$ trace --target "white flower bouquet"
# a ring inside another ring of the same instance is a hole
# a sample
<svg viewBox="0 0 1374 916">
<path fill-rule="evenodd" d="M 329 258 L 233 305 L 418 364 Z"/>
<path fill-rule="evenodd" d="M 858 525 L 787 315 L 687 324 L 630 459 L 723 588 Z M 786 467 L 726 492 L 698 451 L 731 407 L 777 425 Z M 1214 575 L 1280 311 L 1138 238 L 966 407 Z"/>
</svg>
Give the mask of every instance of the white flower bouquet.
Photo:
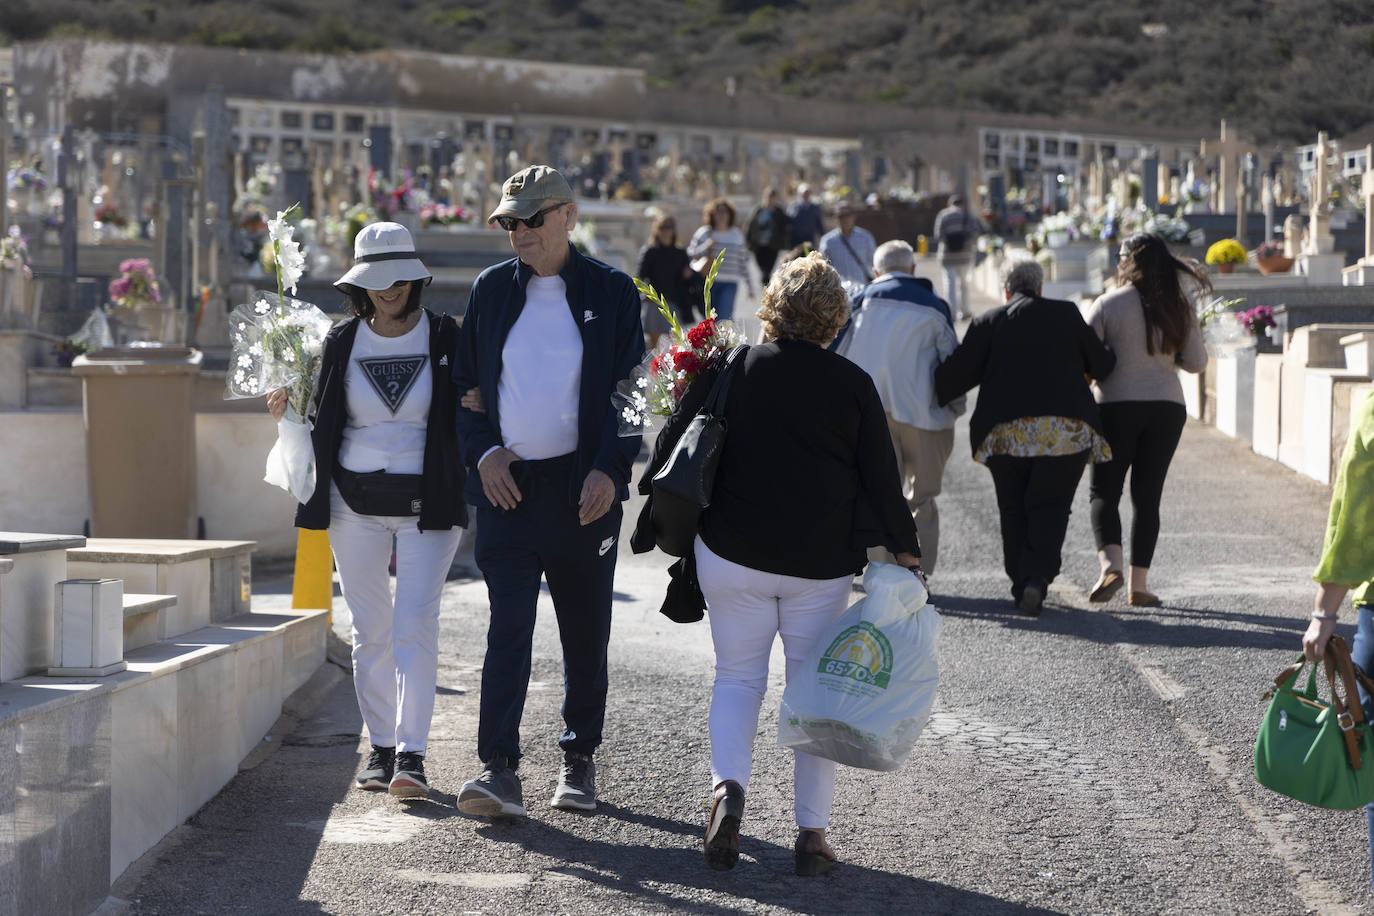
<svg viewBox="0 0 1374 916">
<path fill-rule="evenodd" d="M 277 269 L 278 293 L 258 292 L 250 303 L 238 305 L 230 314 L 231 359 L 226 378 L 226 399 L 260 397 L 280 388 L 288 389 L 288 409 L 278 425 L 279 438 L 268 457 L 266 481 L 290 491 L 300 502 L 306 502 L 314 492 L 315 472 L 309 425 L 305 418 L 319 374 L 323 343 L 333 321 L 315 305 L 288 296 L 286 291 L 295 292 L 305 261 L 287 219 L 294 208 L 278 213 L 268 224 Z"/>
</svg>

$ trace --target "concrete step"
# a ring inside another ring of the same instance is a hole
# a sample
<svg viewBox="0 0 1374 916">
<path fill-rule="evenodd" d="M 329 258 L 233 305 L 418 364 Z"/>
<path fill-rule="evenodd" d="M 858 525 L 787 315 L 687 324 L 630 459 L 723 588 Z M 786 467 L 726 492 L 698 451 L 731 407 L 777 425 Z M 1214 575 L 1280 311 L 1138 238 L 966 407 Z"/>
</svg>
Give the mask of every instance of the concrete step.
<svg viewBox="0 0 1374 916">
<path fill-rule="evenodd" d="M 127 593 L 123 594 L 123 643 L 125 653 L 158 642 L 158 633 L 161 627 L 160 620 L 160 611 L 174 606 L 177 602 L 177 597 L 173 595 Z"/>
</svg>

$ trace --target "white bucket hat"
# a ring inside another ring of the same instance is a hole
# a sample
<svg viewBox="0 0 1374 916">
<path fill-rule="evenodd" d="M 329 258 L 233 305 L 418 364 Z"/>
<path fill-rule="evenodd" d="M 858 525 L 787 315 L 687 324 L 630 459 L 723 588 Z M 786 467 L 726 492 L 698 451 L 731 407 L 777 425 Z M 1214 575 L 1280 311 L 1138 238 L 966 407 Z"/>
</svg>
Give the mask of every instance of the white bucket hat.
<svg viewBox="0 0 1374 916">
<path fill-rule="evenodd" d="M 355 264 L 333 285 L 340 288 L 347 285 L 378 291 L 387 289 L 399 281 L 425 280 L 427 285 L 432 280 L 432 276 L 417 256 L 410 232 L 402 225 L 392 222 L 376 222 L 361 228 L 355 239 Z"/>
</svg>

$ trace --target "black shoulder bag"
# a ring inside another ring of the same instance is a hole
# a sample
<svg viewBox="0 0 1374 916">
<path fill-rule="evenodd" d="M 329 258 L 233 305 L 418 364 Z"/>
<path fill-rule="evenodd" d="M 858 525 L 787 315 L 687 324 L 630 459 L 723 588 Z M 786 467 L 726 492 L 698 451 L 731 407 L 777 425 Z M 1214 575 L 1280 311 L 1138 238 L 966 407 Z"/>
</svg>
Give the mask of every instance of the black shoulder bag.
<svg viewBox="0 0 1374 916">
<path fill-rule="evenodd" d="M 737 363 L 748 347 L 741 344 L 722 356 L 723 365 L 703 405 L 684 430 L 665 463 L 652 480 L 652 520 L 656 544 L 664 552 L 677 557 L 691 556 L 702 512 L 710 503 L 714 478 L 725 440 L 726 426 L 723 414 L 731 378 Z"/>
</svg>

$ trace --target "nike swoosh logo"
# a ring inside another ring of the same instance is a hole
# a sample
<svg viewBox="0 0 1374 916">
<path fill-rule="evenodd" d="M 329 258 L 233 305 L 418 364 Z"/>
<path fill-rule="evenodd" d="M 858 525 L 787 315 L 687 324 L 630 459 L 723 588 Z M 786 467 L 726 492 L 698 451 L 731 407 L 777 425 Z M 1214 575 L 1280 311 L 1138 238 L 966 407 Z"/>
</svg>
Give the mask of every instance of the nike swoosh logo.
<svg viewBox="0 0 1374 916">
<path fill-rule="evenodd" d="M 616 537 L 611 537 L 603 541 L 599 548 L 598 552 L 599 556 L 604 556 L 610 549 L 614 543 Z"/>
</svg>

